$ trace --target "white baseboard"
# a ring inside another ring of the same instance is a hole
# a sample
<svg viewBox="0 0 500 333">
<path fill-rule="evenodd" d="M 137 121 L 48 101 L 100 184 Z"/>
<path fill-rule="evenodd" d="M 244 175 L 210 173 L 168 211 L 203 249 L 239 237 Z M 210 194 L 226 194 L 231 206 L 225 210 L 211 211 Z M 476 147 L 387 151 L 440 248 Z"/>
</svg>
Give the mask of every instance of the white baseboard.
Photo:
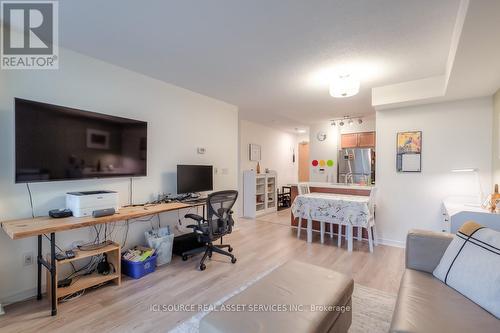
<svg viewBox="0 0 500 333">
<path fill-rule="evenodd" d="M 401 248 L 405 248 L 406 246 L 405 242 L 404 241 L 400 241 L 387 239 L 378 238 L 378 240 L 379 244 Z"/>
<path fill-rule="evenodd" d="M 3 303 L 3 305 L 7 305 L 27 300 L 36 297 L 37 293 L 37 288 L 33 288 L 31 289 L 25 290 L 15 294 L 9 296 L 2 299 L 2 304 L 1 304 L 0 305 L 0 310 Z M 42 285 L 42 291 L 45 290 L 45 285 Z M 2 314 L 1 309 L 0 311 L 0 314 Z"/>
<path fill-rule="evenodd" d="M 387 239 L 377 238 L 377 240 L 379 244 L 389 246 L 401 248 L 405 248 L 406 247 L 406 243 L 404 241 L 400 241 Z M 318 233 L 321 231 L 315 230 L 313 229 L 312 231 L 316 233 Z M 302 227 L 301 229 L 304 231 L 307 231 L 307 228 Z M 297 226 L 291 226 L 291 228 L 296 229 L 297 229 Z M 337 236 L 337 233 L 334 233 L 335 237 Z"/>
</svg>

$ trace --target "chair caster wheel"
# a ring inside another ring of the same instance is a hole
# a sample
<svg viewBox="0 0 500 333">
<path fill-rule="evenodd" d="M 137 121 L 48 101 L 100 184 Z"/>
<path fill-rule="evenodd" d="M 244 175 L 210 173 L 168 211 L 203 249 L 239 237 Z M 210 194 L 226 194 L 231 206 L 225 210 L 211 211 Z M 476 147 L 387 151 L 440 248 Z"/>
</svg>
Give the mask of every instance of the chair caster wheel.
<svg viewBox="0 0 500 333">
<path fill-rule="evenodd" d="M 230 246 L 228 249 L 228 252 L 232 252 L 233 250 L 232 246 L 231 248 Z"/>
<path fill-rule="evenodd" d="M 187 261 L 188 260 L 188 256 L 187 255 L 183 255 L 182 258 L 183 261 Z"/>
<path fill-rule="evenodd" d="M 200 271 L 202 271 L 206 269 L 206 265 L 205 264 L 201 264 L 199 267 Z"/>
<path fill-rule="evenodd" d="M 234 256 L 231 260 L 231 263 L 234 263 L 232 264 L 236 263 L 237 260 Z"/>
</svg>

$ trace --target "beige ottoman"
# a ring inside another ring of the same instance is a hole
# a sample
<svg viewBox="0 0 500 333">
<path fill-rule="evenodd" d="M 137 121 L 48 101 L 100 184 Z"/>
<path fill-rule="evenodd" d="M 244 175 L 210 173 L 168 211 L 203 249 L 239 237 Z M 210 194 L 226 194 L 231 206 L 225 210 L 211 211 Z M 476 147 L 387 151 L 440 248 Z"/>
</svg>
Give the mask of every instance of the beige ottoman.
<svg viewBox="0 0 500 333">
<path fill-rule="evenodd" d="M 347 332 L 352 320 L 351 297 L 354 285 L 352 279 L 340 273 L 320 267 L 296 261 L 290 261 L 279 267 L 240 293 L 231 298 L 224 303 L 222 311 L 213 311 L 202 319 L 200 323 L 200 333 L 230 333 L 285 332 Z"/>
</svg>

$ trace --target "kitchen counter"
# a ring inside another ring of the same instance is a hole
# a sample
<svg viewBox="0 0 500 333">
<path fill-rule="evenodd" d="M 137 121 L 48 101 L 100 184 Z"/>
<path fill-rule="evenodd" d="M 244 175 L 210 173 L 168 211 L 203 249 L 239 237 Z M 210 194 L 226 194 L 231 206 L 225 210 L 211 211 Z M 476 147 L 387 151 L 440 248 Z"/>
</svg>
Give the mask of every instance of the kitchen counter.
<svg viewBox="0 0 500 333">
<path fill-rule="evenodd" d="M 328 188 L 339 189 L 343 189 L 350 190 L 348 189 L 357 190 L 365 190 L 370 191 L 376 186 L 372 185 L 364 185 L 352 184 L 338 183 L 316 182 L 307 182 L 311 188 Z M 289 186 L 296 186 L 299 184 L 289 184 Z"/>
</svg>

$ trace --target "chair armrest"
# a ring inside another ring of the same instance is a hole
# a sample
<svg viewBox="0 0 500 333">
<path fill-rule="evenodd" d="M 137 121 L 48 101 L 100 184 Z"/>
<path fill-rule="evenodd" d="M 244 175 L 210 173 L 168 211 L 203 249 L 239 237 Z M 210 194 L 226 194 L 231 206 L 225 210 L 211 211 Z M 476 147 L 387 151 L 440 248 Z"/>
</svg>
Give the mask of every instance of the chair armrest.
<svg viewBox="0 0 500 333">
<path fill-rule="evenodd" d="M 410 230 L 407 236 L 406 245 L 406 268 L 432 273 L 439 263 L 447 248 L 453 238 L 453 235 L 448 233 L 428 231 L 418 230 Z"/>
<path fill-rule="evenodd" d="M 193 233 L 198 234 L 203 234 L 203 231 L 201 229 L 201 225 L 199 224 L 197 225 L 189 225 L 185 226 L 188 228 L 192 228 L 193 229 Z"/>
<path fill-rule="evenodd" d="M 196 214 L 187 214 L 186 213 L 185 218 L 189 218 L 194 220 L 198 222 L 198 223 L 202 221 L 203 221 L 203 217 L 200 216 Z"/>
</svg>

